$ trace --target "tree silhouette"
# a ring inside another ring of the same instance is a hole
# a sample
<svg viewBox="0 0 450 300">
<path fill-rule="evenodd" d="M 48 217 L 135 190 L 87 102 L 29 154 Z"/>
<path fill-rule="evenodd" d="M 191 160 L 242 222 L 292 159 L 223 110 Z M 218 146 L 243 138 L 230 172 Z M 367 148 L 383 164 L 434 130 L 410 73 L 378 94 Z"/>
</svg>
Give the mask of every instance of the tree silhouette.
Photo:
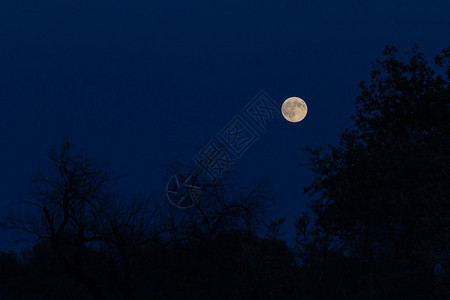
<svg viewBox="0 0 450 300">
<path fill-rule="evenodd" d="M 34 200 L 25 203 L 37 209 L 29 218 L 12 217 L 8 221 L 8 228 L 25 231 L 36 237 L 41 249 L 47 249 L 57 257 L 58 261 L 68 274 L 90 291 L 94 298 L 101 299 L 106 298 L 105 280 L 113 280 L 115 289 L 126 298 L 131 294 L 131 284 L 133 275 L 132 264 L 135 253 L 150 243 L 158 243 L 161 230 L 154 225 L 159 207 L 152 207 L 146 200 L 139 197 L 124 199 L 113 192 L 114 174 L 81 151 L 76 152 L 72 143 L 64 138 L 59 148 L 52 148 L 49 153 L 49 166 L 47 172 L 38 172 L 32 176 L 31 183 Z"/>
<path fill-rule="evenodd" d="M 72 144 L 68 139 L 64 139 L 59 148 L 52 148 L 49 153 L 49 164 L 47 172 L 36 172 L 31 179 L 31 184 L 34 200 L 26 204 L 34 206 L 38 211 L 27 219 L 13 218 L 9 220 L 9 228 L 19 229 L 32 234 L 40 240 L 45 240 L 49 242 L 51 247 L 61 263 L 70 275 L 80 281 L 97 299 L 103 299 L 102 294 L 99 290 L 94 278 L 87 273 L 86 256 L 87 244 L 102 241 L 103 236 L 105 216 L 111 208 L 111 184 L 114 179 L 111 173 L 81 152 L 76 153 Z"/>
<path fill-rule="evenodd" d="M 296 294 L 295 280 L 296 268 L 293 254 L 284 242 L 276 238 L 282 219 L 272 223 L 268 240 L 257 237 L 269 213 L 273 195 L 267 180 L 245 187 L 232 179 L 225 177 L 216 182 L 204 182 L 201 201 L 188 210 L 172 207 L 166 202 L 162 205 L 155 205 L 155 200 L 162 200 L 154 195 L 151 200 L 140 196 L 124 197 L 114 190 L 115 177 L 107 168 L 74 147 L 70 140 L 64 139 L 59 148 L 53 148 L 49 153 L 49 169 L 32 175 L 31 184 L 35 199 L 26 203 L 37 209 L 27 218 L 14 217 L 9 220 L 8 228 L 26 231 L 36 238 L 36 242 L 20 261 L 15 260 L 15 254 L 4 255 L 0 265 L 12 279 L 1 279 L 0 290 L 14 299 L 41 297 L 52 299 L 69 299 L 92 298 L 96 299 L 187 298 L 208 298 L 251 297 L 266 298 L 270 295 L 286 298 Z M 16 288 L 18 281 L 22 282 L 21 289 Z"/>
<path fill-rule="evenodd" d="M 321 241 L 316 232 L 321 232 L 335 246 L 340 246 L 342 258 L 349 257 L 366 264 L 367 280 L 375 282 L 381 297 L 407 296 L 411 298 L 426 297 L 437 291 L 450 270 L 449 260 L 450 240 L 450 200 L 449 196 L 450 152 L 450 105 L 449 72 L 450 48 L 437 57 L 435 66 L 430 66 L 416 45 L 410 53 L 403 53 L 404 59 L 395 47 L 385 47 L 384 58 L 374 61 L 369 83 L 361 82 L 361 93 L 356 102 L 356 114 L 352 116 L 354 128 L 344 131 L 338 146 L 330 146 L 330 152 L 323 154 L 320 147 L 304 149 L 311 154 L 308 164 L 315 175 L 313 183 L 303 192 L 315 197 L 310 206 L 315 216 L 315 241 Z M 305 230 L 305 219 L 301 218 L 297 224 L 300 233 Z M 311 246 L 311 237 L 306 244 Z"/>
<path fill-rule="evenodd" d="M 176 233 L 172 240 L 188 240 L 191 242 L 195 241 L 199 243 L 204 244 L 211 240 L 216 236 L 224 232 L 235 230 L 240 230 L 255 233 L 261 229 L 264 219 L 269 216 L 270 206 L 274 199 L 273 193 L 267 180 L 262 180 L 254 186 L 248 187 L 243 187 L 228 178 L 223 178 L 217 182 L 203 184 L 204 188 L 201 195 L 201 200 L 194 205 L 191 209 L 185 210 L 181 210 L 177 208 L 171 208 L 171 214 L 172 219 L 170 223 L 174 225 L 172 232 Z"/>
</svg>

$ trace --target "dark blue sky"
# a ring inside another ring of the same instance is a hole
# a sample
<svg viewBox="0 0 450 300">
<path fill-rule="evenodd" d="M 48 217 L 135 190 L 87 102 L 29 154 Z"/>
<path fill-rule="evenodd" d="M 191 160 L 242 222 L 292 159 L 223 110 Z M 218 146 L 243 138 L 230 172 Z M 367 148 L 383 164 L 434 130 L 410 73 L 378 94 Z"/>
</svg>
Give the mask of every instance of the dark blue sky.
<svg viewBox="0 0 450 300">
<path fill-rule="evenodd" d="M 311 173 L 297 165 L 307 157 L 299 151 L 302 146 L 336 143 L 343 129 L 351 125 L 349 117 L 353 110 L 354 99 L 359 93 L 358 82 L 368 78 L 371 61 L 379 57 L 386 43 L 408 51 L 416 41 L 429 60 L 448 44 L 450 35 L 449 1 L 313 1 L 175 1 L 150 0 L 116 1 L 95 0 L 61 1 L 1 0 L 0 8 L 0 209 L 5 212 L 11 202 L 27 198 L 27 178 L 37 167 L 46 165 L 45 150 L 59 142 L 62 134 L 73 136 L 73 142 L 101 161 L 109 161 L 112 169 L 128 176 L 121 181 L 124 192 L 147 194 L 165 188 L 160 168 L 179 157 L 188 163 L 206 141 L 217 134 L 261 90 L 265 90 L 280 106 L 287 97 L 298 96 L 306 101 L 309 111 L 305 120 L 295 124 L 280 119 L 268 125 L 267 132 L 237 161 L 241 175 L 249 182 L 268 175 L 278 195 L 276 206 L 277 212 L 288 217 L 289 229 L 294 216 L 300 214 L 308 200 L 301 192 L 311 179 Z M 13 248 L 12 235 L 1 231 L 0 250 Z"/>
</svg>

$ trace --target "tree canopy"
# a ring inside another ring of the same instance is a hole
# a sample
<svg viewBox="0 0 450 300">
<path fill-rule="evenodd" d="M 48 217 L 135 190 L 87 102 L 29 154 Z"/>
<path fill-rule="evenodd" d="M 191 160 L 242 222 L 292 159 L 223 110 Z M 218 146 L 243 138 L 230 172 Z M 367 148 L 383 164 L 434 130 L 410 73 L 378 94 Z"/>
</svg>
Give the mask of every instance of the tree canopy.
<svg viewBox="0 0 450 300">
<path fill-rule="evenodd" d="M 434 66 L 428 63 L 416 45 L 410 52 L 401 53 L 394 47 L 386 47 L 383 59 L 377 59 L 373 64 L 369 82 L 360 82 L 361 94 L 356 100 L 356 113 L 352 116 L 354 126 L 343 133 L 338 146 L 329 146 L 329 151 L 325 153 L 320 147 L 304 149 L 311 154 L 308 164 L 315 175 L 312 184 L 305 188 L 304 192 L 312 196 L 311 208 L 315 216 L 315 224 L 322 233 L 335 238 L 335 242 L 346 256 L 378 267 L 385 265 L 385 270 L 371 273 L 371 277 L 383 282 L 392 276 L 398 281 L 409 282 L 403 292 L 429 288 L 428 280 L 446 277 L 437 270 L 449 271 L 450 229 L 450 140 L 450 90 L 449 86 L 450 64 L 450 48 L 443 50 L 442 54 L 436 57 Z M 386 276 L 388 269 L 398 275 Z"/>
</svg>

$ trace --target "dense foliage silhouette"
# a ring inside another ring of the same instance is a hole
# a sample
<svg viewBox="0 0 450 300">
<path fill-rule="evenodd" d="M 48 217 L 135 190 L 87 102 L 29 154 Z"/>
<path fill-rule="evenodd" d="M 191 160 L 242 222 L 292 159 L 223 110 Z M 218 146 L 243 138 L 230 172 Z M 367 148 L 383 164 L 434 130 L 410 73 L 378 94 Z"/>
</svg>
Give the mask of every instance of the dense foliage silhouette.
<svg viewBox="0 0 450 300">
<path fill-rule="evenodd" d="M 450 47 L 435 59 L 436 65 L 429 65 L 416 45 L 409 53 L 401 53 L 394 47 L 385 47 L 384 58 L 374 61 L 369 83 L 361 82 L 361 93 L 356 102 L 356 114 L 352 116 L 354 127 L 344 132 L 338 146 L 329 146 L 330 151 L 324 154 L 320 147 L 304 149 L 311 154 L 309 164 L 315 176 L 313 183 L 304 192 L 314 197 L 311 205 L 314 216 L 314 235 L 322 244 L 327 241 L 325 249 L 333 249 L 331 258 L 330 251 L 326 251 L 325 259 L 332 259 L 340 274 L 352 280 L 339 283 L 340 296 L 351 295 L 358 297 L 423 299 L 448 296 L 449 277 L 450 223 L 450 155 L 450 91 L 449 86 L 450 64 Z M 330 269 L 330 264 L 322 266 L 324 259 L 312 259 L 324 271 Z M 307 222 L 305 217 L 299 220 L 297 226 L 303 232 Z M 327 281 L 325 285 L 336 284 Z M 309 252 L 317 253 L 315 248 Z"/>
</svg>

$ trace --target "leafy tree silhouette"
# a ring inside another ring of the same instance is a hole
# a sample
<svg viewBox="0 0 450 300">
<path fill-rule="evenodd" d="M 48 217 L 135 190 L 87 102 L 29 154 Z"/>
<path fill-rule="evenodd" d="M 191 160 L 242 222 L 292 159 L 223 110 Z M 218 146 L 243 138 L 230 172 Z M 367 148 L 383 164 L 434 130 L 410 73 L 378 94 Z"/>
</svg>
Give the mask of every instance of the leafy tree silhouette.
<svg viewBox="0 0 450 300">
<path fill-rule="evenodd" d="M 371 291 L 365 294 L 387 298 L 426 298 L 432 296 L 438 297 L 448 283 L 450 239 L 450 200 L 449 196 L 450 154 L 450 91 L 449 86 L 450 64 L 450 48 L 444 49 L 442 55 L 436 57 L 436 66 L 430 66 L 416 45 L 409 53 L 401 53 L 394 47 L 386 47 L 383 59 L 377 59 L 373 64 L 369 83 L 361 82 L 361 93 L 356 102 L 356 114 L 352 116 L 354 128 L 345 131 L 342 135 L 338 146 L 329 146 L 330 151 L 324 154 L 320 147 L 303 149 L 310 153 L 308 165 L 315 175 L 313 182 L 303 191 L 313 197 L 311 207 L 315 217 L 313 228 L 308 236 L 308 223 L 306 215 L 297 221 L 300 248 L 309 261 L 318 259 L 317 253 L 324 253 L 327 260 L 333 255 L 338 254 L 333 260 L 338 270 L 346 265 L 359 273 L 358 286 Z M 349 283 L 340 296 L 355 290 Z"/>
</svg>

